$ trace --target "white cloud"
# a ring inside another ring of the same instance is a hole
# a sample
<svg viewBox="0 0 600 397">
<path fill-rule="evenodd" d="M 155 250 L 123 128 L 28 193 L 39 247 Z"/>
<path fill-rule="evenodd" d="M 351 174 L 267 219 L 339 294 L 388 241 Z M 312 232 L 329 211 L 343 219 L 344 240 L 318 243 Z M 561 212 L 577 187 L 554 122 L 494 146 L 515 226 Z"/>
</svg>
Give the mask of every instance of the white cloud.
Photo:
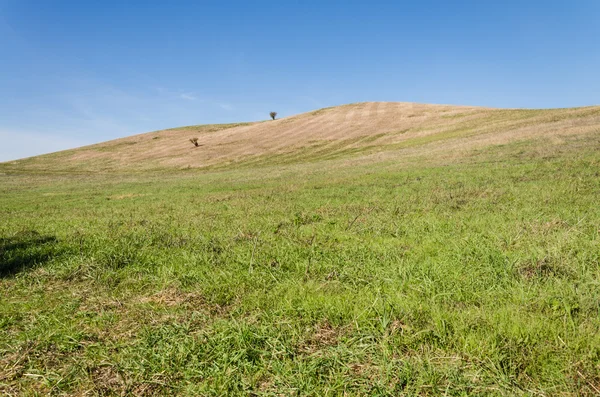
<svg viewBox="0 0 600 397">
<path fill-rule="evenodd" d="M 179 98 L 186 100 L 197 100 L 197 97 L 190 93 L 183 93 L 179 95 Z"/>
</svg>

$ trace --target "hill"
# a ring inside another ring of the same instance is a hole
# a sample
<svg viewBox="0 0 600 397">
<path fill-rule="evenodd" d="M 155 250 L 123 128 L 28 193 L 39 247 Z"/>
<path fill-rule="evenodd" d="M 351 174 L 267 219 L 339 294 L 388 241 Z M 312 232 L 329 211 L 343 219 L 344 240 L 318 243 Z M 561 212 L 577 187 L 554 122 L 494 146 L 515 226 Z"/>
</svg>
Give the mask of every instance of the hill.
<svg viewBox="0 0 600 397">
<path fill-rule="evenodd" d="M 7 170 L 100 172 L 162 170 L 186 168 L 221 168 L 233 165 L 253 166 L 285 164 L 342 158 L 360 158 L 377 153 L 384 157 L 431 156 L 455 156 L 488 146 L 540 139 L 547 143 L 558 144 L 565 138 L 597 132 L 600 124 L 600 107 L 540 110 L 502 109 L 405 103 L 371 102 L 332 107 L 273 121 L 234 124 L 190 126 L 137 135 L 85 147 L 3 164 L 0 168 Z M 194 137 L 199 138 L 200 147 L 194 147 L 188 140 Z"/>
<path fill-rule="evenodd" d="M 361 103 L 316 111 L 275 121 L 230 125 L 185 127 L 139 135 L 72 150 L 0 164 L 0 395 L 209 396 L 598 396 L 600 384 L 600 108 L 513 110 L 390 103 Z M 202 145 L 196 149 L 188 140 L 196 135 Z"/>
</svg>

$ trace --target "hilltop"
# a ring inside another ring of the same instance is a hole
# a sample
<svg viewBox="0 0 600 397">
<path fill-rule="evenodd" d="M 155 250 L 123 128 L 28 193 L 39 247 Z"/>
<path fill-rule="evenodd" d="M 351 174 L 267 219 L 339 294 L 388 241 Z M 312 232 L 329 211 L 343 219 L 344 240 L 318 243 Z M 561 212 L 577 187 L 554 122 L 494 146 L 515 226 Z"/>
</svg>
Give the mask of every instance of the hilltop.
<svg viewBox="0 0 600 397">
<path fill-rule="evenodd" d="M 388 158 L 414 156 L 446 157 L 462 155 L 476 149 L 519 141 L 541 140 L 550 145 L 561 143 L 565 138 L 597 132 L 600 125 L 600 107 L 589 107 L 566 109 L 497 109 L 478 107 L 382 102 L 369 102 L 332 107 L 270 121 L 230 124 L 189 126 L 141 134 L 84 147 L 2 164 L 1 170 L 105 172 L 160 170 L 191 168 L 220 168 L 235 165 L 254 166 L 286 164 L 344 158 L 363 158 L 374 154 Z M 188 140 L 198 136 L 200 147 L 194 147 Z"/>
</svg>

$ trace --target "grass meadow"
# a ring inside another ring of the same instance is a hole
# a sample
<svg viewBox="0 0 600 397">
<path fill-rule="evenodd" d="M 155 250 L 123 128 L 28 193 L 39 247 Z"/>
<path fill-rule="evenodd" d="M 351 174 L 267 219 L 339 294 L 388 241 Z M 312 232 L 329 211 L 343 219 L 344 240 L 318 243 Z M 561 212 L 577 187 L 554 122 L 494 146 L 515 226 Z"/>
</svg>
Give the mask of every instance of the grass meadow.
<svg viewBox="0 0 600 397">
<path fill-rule="evenodd" d="M 178 170 L 149 173 L 44 173 L 7 171 L 0 175 L 0 393 L 9 396 L 61 395 L 304 396 L 600 396 L 600 139 L 597 133 L 553 145 L 542 140 L 514 143 L 475 150 L 460 158 L 400 161 L 388 156 L 384 160 L 351 164 L 338 160 L 225 168 L 216 170 Z"/>
</svg>

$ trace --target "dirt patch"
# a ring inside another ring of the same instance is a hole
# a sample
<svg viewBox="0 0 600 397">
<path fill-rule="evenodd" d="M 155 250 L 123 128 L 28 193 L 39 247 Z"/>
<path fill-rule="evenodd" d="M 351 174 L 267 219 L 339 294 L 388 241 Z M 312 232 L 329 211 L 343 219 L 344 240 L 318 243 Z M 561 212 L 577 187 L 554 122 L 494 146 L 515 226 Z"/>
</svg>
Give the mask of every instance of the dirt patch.
<svg viewBox="0 0 600 397">
<path fill-rule="evenodd" d="M 185 293 L 174 288 L 170 288 L 148 296 L 140 298 L 139 302 L 144 304 L 148 303 L 160 305 L 168 307 L 179 306 L 183 305 L 190 306 L 200 306 L 206 303 L 204 298 L 199 293 Z"/>
<path fill-rule="evenodd" d="M 337 345 L 342 337 L 346 334 L 347 330 L 346 328 L 336 327 L 332 326 L 329 322 L 326 321 L 320 324 L 315 325 L 307 336 L 299 345 L 297 349 L 302 354 L 313 354 L 323 349 Z"/>
<path fill-rule="evenodd" d="M 142 297 L 136 302 L 142 304 L 147 304 L 156 305 L 160 307 L 171 308 L 181 307 L 190 310 L 203 311 L 213 316 L 222 316 L 229 312 L 230 308 L 228 306 L 224 306 L 209 302 L 200 292 L 184 292 L 174 288 L 169 288 L 149 296 Z"/>
<path fill-rule="evenodd" d="M 570 275 L 567 271 L 557 263 L 550 258 L 544 257 L 536 261 L 532 261 L 524 264 L 518 269 L 518 273 L 526 280 L 541 279 L 546 279 L 552 277 L 564 277 Z"/>
<path fill-rule="evenodd" d="M 122 374 L 112 366 L 107 365 L 93 368 L 89 370 L 89 375 L 94 386 L 95 392 L 101 395 L 126 395 L 128 388 L 126 382 Z"/>
</svg>

